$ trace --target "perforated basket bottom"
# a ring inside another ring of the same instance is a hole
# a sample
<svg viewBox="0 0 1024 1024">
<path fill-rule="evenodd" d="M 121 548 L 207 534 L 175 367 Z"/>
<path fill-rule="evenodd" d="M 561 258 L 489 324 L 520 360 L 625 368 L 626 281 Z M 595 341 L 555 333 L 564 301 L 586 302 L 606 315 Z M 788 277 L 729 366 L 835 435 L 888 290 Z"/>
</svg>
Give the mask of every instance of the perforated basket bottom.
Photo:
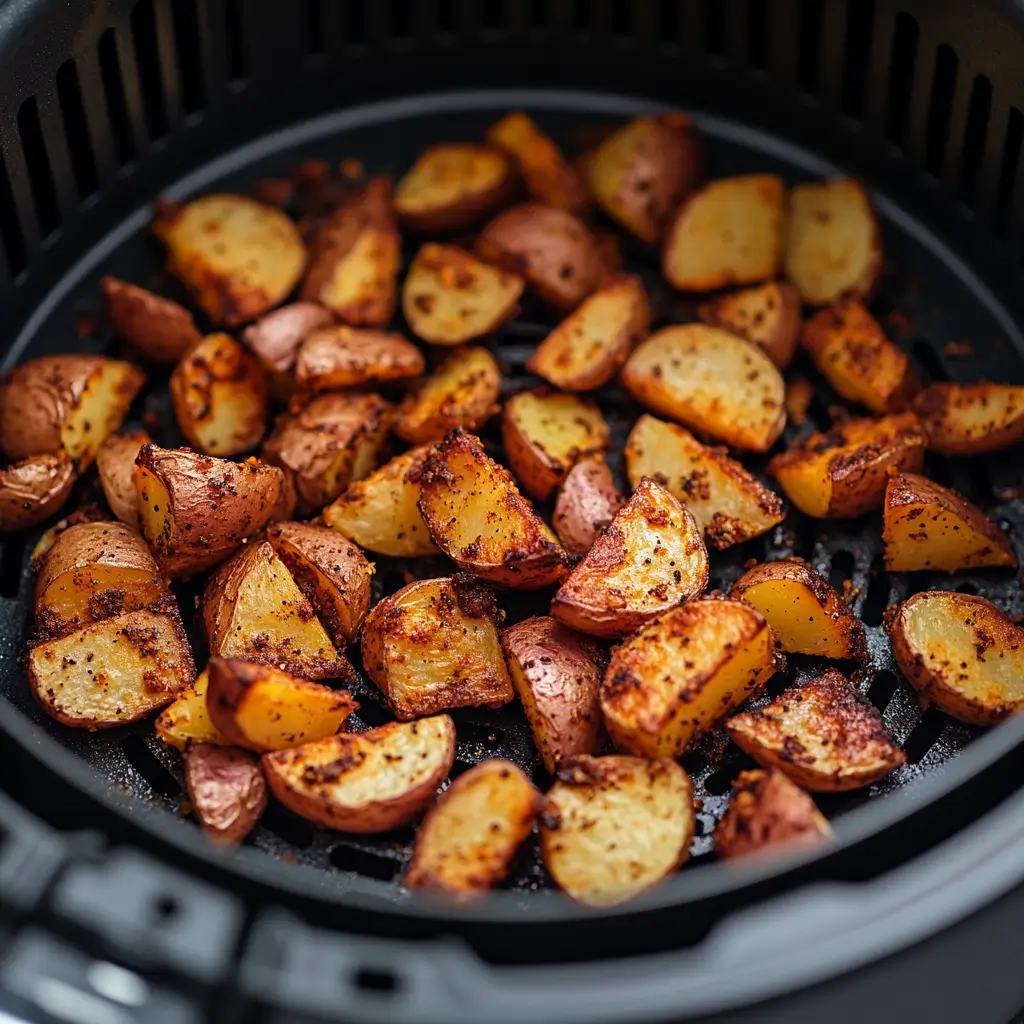
<svg viewBox="0 0 1024 1024">
<path fill-rule="evenodd" d="M 879 515 L 843 523 L 817 523 L 792 512 L 784 524 L 765 537 L 712 556 L 711 587 L 725 589 L 742 573 L 744 562 L 800 555 L 851 595 L 852 606 L 868 628 L 870 663 L 864 667 L 847 666 L 907 752 L 907 763 L 874 787 L 853 793 L 818 798 L 830 818 L 908 784 L 922 773 L 938 770 L 977 733 L 934 710 L 921 713 L 913 693 L 894 668 L 881 624 L 885 607 L 925 588 L 955 589 L 988 597 L 1014 615 L 1024 610 L 1019 582 L 1011 573 L 983 571 L 954 575 L 884 573 Z M 446 139 L 477 138 L 497 114 L 524 106 L 569 150 L 581 126 L 634 114 L 641 105 L 612 97 L 533 93 L 428 97 L 333 116 L 265 140 L 191 177 L 183 189 L 250 191 L 261 177 L 286 176 L 300 158 L 318 156 L 334 162 L 357 156 L 369 172 L 398 175 L 426 144 Z M 874 309 L 928 379 L 1024 381 L 1019 338 L 1008 318 L 928 233 L 879 197 L 887 247 L 887 272 Z M 183 812 L 184 792 L 179 756 L 155 740 L 150 722 L 93 735 L 61 727 L 44 716 L 28 692 L 19 658 L 31 610 L 31 585 L 24 571 L 34 537 L 7 537 L 0 555 L 0 618 L 7 626 L 0 646 L 0 693 L 82 759 L 82 772 L 98 771 L 115 786 L 173 814 Z M 273 803 L 248 842 L 269 854 L 322 869 L 340 885 L 349 871 L 391 883 L 394 894 L 414 836 L 411 828 L 380 836 L 346 836 L 319 830 Z M 84 274 L 54 305 L 17 358 L 90 347 L 118 355 L 121 343 L 106 336 L 83 342 L 74 335 L 75 316 L 97 310 L 97 278 L 106 271 L 175 295 L 178 287 L 163 275 L 161 248 L 139 230 L 104 258 L 87 257 Z M 732 123 L 704 117 L 708 176 L 774 170 L 791 182 L 837 172 L 811 155 Z M 526 769 L 543 790 L 550 782 L 536 754 L 530 733 L 517 704 L 495 711 L 470 709 L 457 712 L 458 742 L 453 777 L 481 759 L 504 756 Z M 1024 511 L 1013 490 L 1022 483 L 1019 461 L 1014 454 L 955 462 L 929 456 L 927 473 L 967 495 L 1008 529 L 1020 553 Z M 727 740 L 714 734 L 683 759 L 701 803 L 691 865 L 713 858 L 710 835 L 728 800 L 731 781 L 753 763 Z M 547 310 L 528 304 L 520 318 L 488 342 L 504 368 L 507 394 L 540 382 L 522 369 L 528 356 L 555 322 Z M 693 319 L 693 302 L 672 294 L 659 277 L 654 257 L 627 246 L 628 268 L 646 280 L 658 324 Z M 409 581 L 451 572 L 443 558 L 404 562 L 378 558 L 374 600 Z M 640 409 L 617 387 L 596 395 L 615 434 L 614 470 L 623 484 L 621 457 L 623 442 Z M 551 887 L 532 840 L 521 851 L 506 886 L 525 893 Z M 135 413 L 159 412 L 163 427 L 146 426 L 162 444 L 178 444 L 160 371 Z M 352 720 L 357 730 L 378 725 L 391 718 L 378 693 L 364 678 L 359 687 L 360 712 Z M 823 669 L 822 659 L 792 657 L 786 670 L 772 680 L 762 701 Z M 548 595 L 505 593 L 499 598 L 510 622 L 547 611 Z M 832 397 L 808 364 L 800 360 L 788 372 L 806 376 L 819 385 L 808 426 L 828 427 Z M 201 660 L 203 654 L 194 621 L 196 588 L 181 587 L 178 594 Z M 483 437 L 496 445 L 498 432 L 492 422 Z M 746 463 L 761 471 L 767 458 Z M 780 447 L 797 433 L 789 427 Z"/>
</svg>

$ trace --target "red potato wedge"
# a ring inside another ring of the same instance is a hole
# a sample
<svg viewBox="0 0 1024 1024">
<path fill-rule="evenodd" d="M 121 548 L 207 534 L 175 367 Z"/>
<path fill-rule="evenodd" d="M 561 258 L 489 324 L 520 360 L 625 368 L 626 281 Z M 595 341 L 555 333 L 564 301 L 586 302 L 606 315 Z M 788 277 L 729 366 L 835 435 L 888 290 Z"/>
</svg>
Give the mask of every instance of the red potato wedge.
<svg viewBox="0 0 1024 1024">
<path fill-rule="evenodd" d="M 710 182 L 689 196 L 676 213 L 666 234 L 662 262 L 662 273 L 672 286 L 682 291 L 705 292 L 729 286 L 757 283 L 776 276 L 781 258 L 785 190 L 782 180 L 775 175 L 761 174 L 725 178 Z"/>
<path fill-rule="evenodd" d="M 183 751 L 192 745 L 207 744 L 230 746 L 232 742 L 214 726 L 207 711 L 206 699 L 209 677 L 205 670 L 196 679 L 192 685 L 186 689 L 171 703 L 164 708 L 154 722 L 156 736 L 166 745 Z"/>
<path fill-rule="evenodd" d="M 215 842 L 230 846 L 240 844 L 256 825 L 265 808 L 267 799 L 266 786 L 259 763 L 251 754 L 235 748 L 200 743 L 189 747 L 183 754 L 186 787 L 193 811 L 207 836 Z"/>
<path fill-rule="evenodd" d="M 1013 446 L 1024 438 L 1024 386 L 983 382 L 971 384 L 935 383 L 915 396 L 912 407 L 928 436 L 929 449 L 941 455 L 964 455 L 987 454 Z"/>
<path fill-rule="evenodd" d="M 574 555 L 584 555 L 590 550 L 596 538 L 612 521 L 626 501 L 616 486 L 604 457 L 591 456 L 580 459 L 570 470 L 559 490 L 552 518 L 553 529 L 568 553 Z"/>
<path fill-rule="evenodd" d="M 44 559 L 61 533 L 71 526 L 87 522 L 106 522 L 110 519 L 97 504 L 88 504 L 64 517 L 42 532 L 32 549 L 29 560 L 29 572 L 34 575 L 38 573 Z"/>
<path fill-rule="evenodd" d="M 133 284 L 106 275 L 100 279 L 100 290 L 106 317 L 115 333 L 128 341 L 148 358 L 160 363 L 176 363 L 203 339 L 191 313 L 178 303 Z"/>
<path fill-rule="evenodd" d="M 264 754 L 262 763 L 270 791 L 290 810 L 319 825 L 345 832 L 372 833 L 388 831 L 414 821 L 433 800 L 449 772 L 455 757 L 455 725 L 446 714 L 406 723 L 389 723 L 377 729 L 357 734 L 340 734 L 290 750 Z"/>
<path fill-rule="evenodd" d="M 143 429 L 121 434 L 111 434 L 97 452 L 96 464 L 100 480 L 108 505 L 119 521 L 137 531 L 141 528 L 137 496 L 134 484 L 135 462 L 142 445 L 153 443 L 150 437 Z"/>
<path fill-rule="evenodd" d="M 333 322 L 333 314 L 318 302 L 300 301 L 273 310 L 245 329 L 241 338 L 257 357 L 271 381 L 279 384 L 291 374 L 300 344 L 313 332 L 330 326 Z"/>
<path fill-rule="evenodd" d="M 712 326 L 731 332 L 760 347 L 778 368 L 783 369 L 789 365 L 795 353 L 801 324 L 801 306 L 799 294 L 789 282 L 773 281 L 764 284 L 716 297 L 702 303 L 696 309 L 700 320 Z"/>
<path fill-rule="evenodd" d="M 415 377 L 426 369 L 424 357 L 417 347 L 397 333 L 341 325 L 316 330 L 303 341 L 296 356 L 295 379 L 298 387 L 306 391 L 317 392 L 360 387 L 367 384 Z"/>
<path fill-rule="evenodd" d="M 0 532 L 18 531 L 36 526 L 57 513 L 69 496 L 77 476 L 73 460 L 64 450 L 55 453 L 28 457 L 0 470 Z"/>
</svg>

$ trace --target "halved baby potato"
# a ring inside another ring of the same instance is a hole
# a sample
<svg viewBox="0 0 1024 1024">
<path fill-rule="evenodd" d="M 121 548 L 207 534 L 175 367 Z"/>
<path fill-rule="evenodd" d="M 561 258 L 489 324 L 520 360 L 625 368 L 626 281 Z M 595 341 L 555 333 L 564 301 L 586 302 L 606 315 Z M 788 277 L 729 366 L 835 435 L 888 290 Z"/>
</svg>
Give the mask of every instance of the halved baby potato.
<svg viewBox="0 0 1024 1024">
<path fill-rule="evenodd" d="M 964 455 L 985 454 L 1005 449 L 1024 439 L 1024 386 L 992 383 L 984 381 L 972 384 L 935 383 L 920 392 L 913 400 L 913 408 L 927 434 L 930 449 L 942 455 Z"/>
<path fill-rule="evenodd" d="M 298 387 L 306 391 L 317 392 L 360 387 L 367 384 L 415 377 L 425 370 L 425 360 L 420 350 L 399 333 L 338 325 L 315 330 L 299 345 L 295 365 L 295 380 Z"/>
<path fill-rule="evenodd" d="M 786 415 L 784 405 L 785 384 L 778 370 L 761 349 L 739 337 L 704 324 L 692 323 L 662 328 L 637 346 L 619 375 L 622 383 L 638 402 L 650 409 L 704 432 L 733 447 L 760 452 L 770 448 L 784 428 Z"/>
<path fill-rule="evenodd" d="M 231 741 L 214 726 L 208 714 L 206 700 L 209 678 L 208 672 L 204 670 L 188 688 L 161 712 L 154 722 L 156 736 L 166 744 L 183 751 L 191 745 L 198 744 L 231 745 Z"/>
<path fill-rule="evenodd" d="M 762 348 L 775 365 L 781 369 L 789 365 L 795 353 L 801 322 L 801 301 L 796 289 L 788 282 L 771 281 L 764 284 L 708 299 L 697 307 L 697 316 L 705 323 L 731 332 Z"/>
<path fill-rule="evenodd" d="M 65 450 L 52 454 L 30 456 L 0 470 L 0 532 L 22 530 L 37 525 L 58 512 L 70 494 L 77 476 L 74 462 Z"/>
<path fill-rule="evenodd" d="M 177 302 L 106 274 L 100 281 L 100 290 L 107 319 L 116 334 L 128 341 L 147 357 L 158 362 L 175 363 L 203 339 L 191 313 Z"/>
<path fill-rule="evenodd" d="M 266 806 L 266 784 L 259 764 L 251 754 L 236 748 L 199 743 L 189 747 L 183 754 L 186 788 L 193 811 L 207 836 L 216 842 L 231 845 L 238 845 L 256 825 Z"/>
<path fill-rule="evenodd" d="M 777 768 L 798 785 L 813 791 L 843 791 L 866 787 L 882 779 L 905 761 L 905 755 L 895 743 L 876 708 L 837 669 L 828 669 L 820 676 L 800 686 L 790 688 L 768 705 L 736 715 L 726 722 L 726 730 L 739 747 L 765 768 Z"/>
<path fill-rule="evenodd" d="M 286 305 L 267 313 L 243 332 L 242 339 L 259 360 L 271 383 L 287 397 L 286 383 L 290 381 L 299 346 L 313 331 L 330 326 L 334 321 L 331 312 L 319 303 L 311 301 L 300 301 Z"/>
<path fill-rule="evenodd" d="M 316 824 L 346 832 L 361 833 L 385 832 L 411 822 L 432 802 L 450 770 L 455 756 L 455 725 L 446 714 L 407 723 L 390 723 L 365 733 L 342 733 L 292 749 L 264 754 L 262 764 L 270 790 L 285 807 Z"/>
<path fill-rule="evenodd" d="M 150 437 L 143 429 L 126 433 L 110 435 L 97 452 L 96 463 L 98 474 L 108 505 L 117 518 L 126 525 L 138 531 L 140 527 L 138 500 L 134 484 L 135 462 L 142 445 L 153 443 Z"/>
<path fill-rule="evenodd" d="M 704 597 L 673 608 L 616 647 L 602 683 L 601 704 L 608 731 L 617 748 L 638 756 L 673 758 L 680 756 L 694 738 L 706 731 L 758 691 L 778 668 L 772 632 L 762 614 L 742 600 Z"/>
<path fill-rule="evenodd" d="M 952 489 L 941 486 L 915 473 L 900 473 L 889 478 L 885 497 L 883 535 L 886 568 L 892 571 L 934 570 L 952 572 L 969 568 L 1003 566 L 1016 567 L 1018 562 L 1012 543 L 1005 533 L 978 508 Z"/>
<path fill-rule="evenodd" d="M 609 525 L 625 502 L 623 495 L 618 491 L 610 470 L 603 456 L 591 456 L 577 460 L 560 487 L 552 517 L 552 524 L 556 534 L 568 553 L 574 555 L 584 555 L 589 551 L 599 533 Z"/>
</svg>

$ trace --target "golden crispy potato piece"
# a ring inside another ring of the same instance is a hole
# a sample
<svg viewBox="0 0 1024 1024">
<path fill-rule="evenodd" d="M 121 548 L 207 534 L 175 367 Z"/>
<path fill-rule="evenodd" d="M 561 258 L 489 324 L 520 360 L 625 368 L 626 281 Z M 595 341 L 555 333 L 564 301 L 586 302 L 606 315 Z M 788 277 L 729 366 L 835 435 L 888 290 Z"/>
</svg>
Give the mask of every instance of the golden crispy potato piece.
<svg viewBox="0 0 1024 1024">
<path fill-rule="evenodd" d="M 734 176 L 709 182 L 688 197 L 675 214 L 666 235 L 662 259 L 662 271 L 669 283 L 679 290 L 705 292 L 729 286 L 761 282 L 776 275 L 781 256 L 784 195 L 784 184 L 778 176 L 767 174 Z"/>
<path fill-rule="evenodd" d="M 133 284 L 106 275 L 100 279 L 100 290 L 106 316 L 115 333 L 128 341 L 147 357 L 158 362 L 175 363 L 203 339 L 191 313 L 178 303 Z"/>
<path fill-rule="evenodd" d="M 266 430 L 267 408 L 267 387 L 263 371 L 258 360 L 230 335 L 220 333 L 207 336 L 179 362 L 170 379 L 170 391 L 178 424 L 190 445 L 205 453 L 224 457 L 237 454 L 258 444 Z"/>
<path fill-rule="evenodd" d="M 559 539 L 569 554 L 584 555 L 589 551 L 600 531 L 608 526 L 626 501 L 617 488 L 604 457 L 593 456 L 580 459 L 569 472 L 559 490 L 552 518 L 553 527 Z"/>
<path fill-rule="evenodd" d="M 726 729 L 736 744 L 765 768 L 777 768 L 798 785 L 813 791 L 844 791 L 872 785 L 904 763 L 905 755 L 894 742 L 877 709 L 836 669 L 828 669 L 820 676 L 800 686 L 791 688 L 766 706 L 735 715 L 726 722 Z"/>
<path fill-rule="evenodd" d="M 626 756 L 591 757 L 582 755 L 562 764 L 556 783 L 546 795 L 540 821 L 540 845 L 544 862 L 553 879 L 571 898 L 592 906 L 609 906 L 623 902 L 658 884 L 687 860 L 695 831 L 692 784 L 683 768 L 670 760 L 652 761 Z"/>
<path fill-rule="evenodd" d="M 1024 386 L 983 382 L 970 384 L 936 383 L 921 391 L 913 400 L 913 408 L 928 436 L 929 449 L 944 455 L 967 455 L 991 453 L 1012 446 L 1024 438 Z"/>
<path fill-rule="evenodd" d="M 542 377 L 557 387 L 573 391 L 585 391 L 600 388 L 616 375 L 633 349 L 648 333 L 651 315 L 650 305 L 642 283 L 637 277 L 622 276 L 588 297 L 543 340 L 526 364 L 526 370 Z"/>
<path fill-rule="evenodd" d="M 141 529 L 162 571 L 171 576 L 188 576 L 222 562 L 247 539 L 256 535 L 276 517 L 285 493 L 282 470 L 250 459 L 241 464 L 180 449 L 172 450 L 145 443 L 138 452 L 133 483 L 138 499 Z"/>
<path fill-rule="evenodd" d="M 360 193 L 333 212 L 318 230 L 311 247 L 307 271 L 300 293 L 302 299 L 319 302 L 333 312 L 339 320 L 353 326 L 386 326 L 391 319 L 397 302 L 397 277 L 401 262 L 401 241 L 392 207 L 391 186 L 387 178 L 374 178 Z"/>
<path fill-rule="evenodd" d="M 379 602 L 367 617 L 361 637 L 362 660 L 367 673 L 387 698 L 390 706 L 400 721 L 463 706 L 500 707 L 515 697 L 499 644 L 498 625 L 501 616 L 490 586 L 461 573 L 451 578 L 415 581 Z"/>
<path fill-rule="evenodd" d="M 201 605 L 211 656 L 244 659 L 258 664 L 272 666 L 303 678 L 316 679 L 349 675 L 351 670 L 343 656 L 337 651 L 311 605 L 269 543 L 262 541 L 248 544 L 209 578 Z"/>
<path fill-rule="evenodd" d="M 212 725 L 234 745 L 258 752 L 293 748 L 337 733 L 352 712 L 359 707 L 347 690 L 336 690 L 321 684 L 304 680 L 274 668 L 239 659 L 211 657 L 208 667 L 207 714 Z"/>
<path fill-rule="evenodd" d="M 231 741 L 214 726 L 207 711 L 206 700 L 209 676 L 205 669 L 188 688 L 159 714 L 154 723 L 156 736 L 164 743 L 183 751 L 192 744 L 231 745 Z"/>
<path fill-rule="evenodd" d="M 674 758 L 682 754 L 688 744 L 761 689 L 777 668 L 772 632 L 762 615 L 747 603 L 736 599 L 702 598 L 673 608 L 615 648 L 602 684 L 601 703 L 606 725 L 616 747 L 639 756 Z"/>
<path fill-rule="evenodd" d="M 186 787 L 193 812 L 207 836 L 216 842 L 230 846 L 240 844 L 258 822 L 266 805 L 266 785 L 259 763 L 251 754 L 237 748 L 199 743 L 188 747 L 183 756 Z"/>
<path fill-rule="evenodd" d="M 306 263 L 306 248 L 294 223 L 282 211 L 241 195 L 217 194 L 197 198 L 181 206 L 174 205 L 156 217 L 152 229 L 168 249 L 168 270 L 181 279 L 213 322 L 231 327 L 253 320 L 282 302 L 298 283 Z"/>
<path fill-rule="evenodd" d="M 302 511 L 318 511 L 332 501 L 351 483 L 364 477 L 375 468 L 379 450 L 387 435 L 394 412 L 393 407 L 377 394 L 325 393 L 311 398 L 298 408 L 279 417 L 270 436 L 265 440 L 261 454 L 265 461 L 281 468 L 294 485 Z"/>
<path fill-rule="evenodd" d="M 357 734 L 342 733 L 290 750 L 265 754 L 261 762 L 272 793 L 290 810 L 315 823 L 342 831 L 358 833 L 384 832 L 412 822 L 434 799 L 455 758 L 455 725 L 446 714 L 407 723 L 389 723 L 377 729 Z"/>
<path fill-rule="evenodd" d="M 529 721 L 537 748 L 548 771 L 554 772 L 559 762 L 577 755 L 596 753 L 604 733 L 599 700 L 601 680 L 608 661 L 606 650 L 592 638 L 569 629 L 548 615 L 524 620 L 502 631 L 501 640 L 512 681 Z"/>
<path fill-rule="evenodd" d="M 110 435 L 97 452 L 96 463 L 99 477 L 108 505 L 119 521 L 136 530 L 140 530 L 138 499 L 134 485 L 135 461 L 143 444 L 152 444 L 152 438 L 143 430 L 137 430 L 126 433 Z"/>
<path fill-rule="evenodd" d="M 486 265 L 457 247 L 426 243 L 420 249 L 411 265 L 403 287 L 403 312 L 412 332 L 430 344 L 446 346 L 459 345 L 492 332 L 519 312 L 518 301 L 526 284 L 522 276 Z"/>
<path fill-rule="evenodd" d="M 687 507 L 702 530 L 707 544 L 719 550 L 761 535 L 783 520 L 785 512 L 781 500 L 739 463 L 727 456 L 726 449 L 704 446 L 682 427 L 661 421 L 649 415 L 643 415 L 636 422 L 627 440 L 624 454 L 629 482 L 635 488 L 646 475 L 657 480 Z"/>
<path fill-rule="evenodd" d="M 504 450 L 514 474 L 527 492 L 538 499 L 546 499 L 565 478 L 572 467 L 580 458 L 601 453 L 610 446 L 610 430 L 597 406 L 572 394 L 556 392 L 544 388 L 515 394 L 505 403 L 502 414 L 502 438 Z"/>
<path fill-rule="evenodd" d="M 535 589 L 553 584 L 565 575 L 567 558 L 548 526 L 533 510 L 531 503 L 521 496 L 509 472 L 487 456 L 479 439 L 458 429 L 449 433 L 426 459 L 421 470 L 421 493 L 418 506 L 434 543 L 461 568 L 495 584 L 514 589 Z"/>
<path fill-rule="evenodd" d="M 858 299 L 841 299 L 836 305 L 821 311 L 804 323 L 801 333 L 801 342 L 822 374 L 843 398 L 861 403 L 876 413 L 896 412 L 906 408 L 919 386 L 916 376 L 906 354 L 887 339 L 881 327 Z"/>
<path fill-rule="evenodd" d="M 411 860 L 403 882 L 407 887 L 431 890 L 465 898 L 484 892 L 503 880 L 517 850 L 530 833 L 541 809 L 543 798 L 523 772 L 507 760 L 491 759 L 478 764 L 458 777 L 440 796 L 419 827 Z"/>
<path fill-rule="evenodd" d="M 795 288 L 787 282 L 771 281 L 764 284 L 708 299 L 697 307 L 697 316 L 705 323 L 733 333 L 762 348 L 775 365 L 781 369 L 789 365 L 795 353 L 801 322 L 801 302 Z"/>
<path fill-rule="evenodd" d="M 0 447 L 9 458 L 16 461 L 35 455 L 51 454 L 64 449 L 82 470 L 91 463 L 104 440 L 119 428 L 129 407 L 145 381 L 145 375 L 131 364 L 96 355 L 58 355 L 38 358 L 13 367 L 0 385 Z"/>
<path fill-rule="evenodd" d="M 317 392 L 359 387 L 366 384 L 414 377 L 422 373 L 426 366 L 423 355 L 418 348 L 398 333 L 339 325 L 316 330 L 303 341 L 298 350 L 295 366 L 295 379 L 298 387 L 307 391 Z"/>
<path fill-rule="evenodd" d="M 785 274 L 799 292 L 803 302 L 812 305 L 828 305 L 847 295 L 869 298 L 883 269 L 883 246 L 881 229 L 862 184 L 851 178 L 801 184 L 791 190 L 785 247 Z"/>
<path fill-rule="evenodd" d="M 313 332 L 331 325 L 334 321 L 331 312 L 318 303 L 310 301 L 299 301 L 273 310 L 245 329 L 241 337 L 259 360 L 271 383 L 280 389 L 290 377 L 300 344 Z"/>
<path fill-rule="evenodd" d="M 192 682 L 195 672 L 192 656 L 179 619 L 143 609 L 94 622 L 79 630 L 32 647 L 27 658 L 31 689 L 47 713 L 65 725 L 95 730 L 124 724 L 144 717 L 171 701 Z"/>
<path fill-rule="evenodd" d="M 659 116 L 636 118 L 606 138 L 585 161 L 587 180 L 595 199 L 611 217 L 644 242 L 654 245 L 662 239 L 672 214 L 697 185 L 700 177 L 700 146 L 696 128 L 687 116 L 677 113 L 666 113 Z"/>
<path fill-rule="evenodd" d="M 951 716 L 970 725 L 990 726 L 1024 709 L 1024 630 L 995 605 L 980 597 L 951 592 L 931 591 L 916 594 L 901 604 L 890 628 L 892 653 L 902 673 L 917 691 L 923 703 L 935 705 Z"/>
<path fill-rule="evenodd" d="M 394 434 L 413 445 L 439 440 L 456 426 L 475 431 L 497 412 L 502 370 L 493 355 L 486 349 L 474 345 L 453 350 L 418 386 L 407 394 L 398 408 L 393 427 Z"/>
<path fill-rule="evenodd" d="M 774 769 L 766 771 L 758 769 L 741 773 L 734 783 L 729 806 L 714 831 L 714 849 L 721 858 L 728 859 L 746 856 L 783 845 L 787 845 L 787 852 L 792 851 L 794 844 L 813 844 L 832 837 L 831 827 L 810 796 L 792 782 L 781 772 Z"/>
<path fill-rule="evenodd" d="M 908 413 L 876 419 L 852 419 L 839 422 L 826 433 L 815 433 L 799 440 L 789 450 L 773 457 L 767 471 L 776 478 L 793 504 L 807 515 L 818 518 L 854 518 L 881 506 L 889 474 L 896 471 L 920 471 L 923 466 L 927 438 L 916 417 Z"/>
<path fill-rule="evenodd" d="M 787 412 L 787 421 L 790 425 L 800 427 L 804 425 L 807 420 L 808 411 L 814 397 L 814 387 L 805 377 L 796 377 L 787 381 L 785 400 L 784 404 Z"/>
<path fill-rule="evenodd" d="M 531 200 L 516 206 L 500 214 L 483 228 L 475 243 L 475 253 L 481 260 L 525 277 L 527 284 L 542 299 L 560 309 L 573 309 L 601 285 L 605 268 L 600 247 L 594 235 L 586 225 L 567 211 Z"/>
<path fill-rule="evenodd" d="M 369 607 L 371 583 L 374 569 L 359 549 L 347 539 L 328 527 L 295 522 L 273 524 L 266 532 L 266 536 L 304 594 L 313 605 L 339 647 L 351 642 L 357 634 Z"/>
<path fill-rule="evenodd" d="M 626 389 L 644 406 L 712 436 L 735 448 L 766 452 L 781 433 L 785 424 L 784 381 L 776 368 L 760 348 L 730 333 L 701 324 L 693 323 L 667 327 L 651 335 L 634 350 L 619 376 Z"/>
<path fill-rule="evenodd" d="M 691 513 L 657 482 L 645 477 L 632 495 L 557 592 L 551 604 L 551 614 L 570 627 L 594 636 L 609 638 L 626 635 L 673 606 L 701 594 L 707 586 L 709 570 L 707 554 L 700 531 Z"/>
<path fill-rule="evenodd" d="M 866 637 L 862 623 L 855 617 L 828 581 L 803 561 L 786 559 L 754 565 L 732 586 L 732 596 L 744 599 L 765 617 L 781 650 L 836 659 L 864 660 L 867 656 Z"/>
<path fill-rule="evenodd" d="M 431 539 L 418 507 L 420 492 L 419 472 L 431 446 L 424 445 L 397 456 L 373 473 L 348 487 L 323 513 L 323 519 L 329 526 L 362 547 L 376 553 L 398 557 L 416 557 L 440 553 Z"/>
<path fill-rule="evenodd" d="M 77 475 L 73 459 L 62 449 L 56 453 L 28 457 L 0 470 L 0 532 L 22 530 L 37 525 L 56 513 L 70 494 Z"/>
<path fill-rule="evenodd" d="M 1011 541 L 1001 529 L 978 508 L 952 489 L 944 487 L 916 474 L 902 473 L 889 478 L 885 496 L 883 535 L 886 568 L 893 571 L 935 570 L 951 572 L 970 568 L 999 566 L 1016 567 L 1018 563 Z"/>
</svg>

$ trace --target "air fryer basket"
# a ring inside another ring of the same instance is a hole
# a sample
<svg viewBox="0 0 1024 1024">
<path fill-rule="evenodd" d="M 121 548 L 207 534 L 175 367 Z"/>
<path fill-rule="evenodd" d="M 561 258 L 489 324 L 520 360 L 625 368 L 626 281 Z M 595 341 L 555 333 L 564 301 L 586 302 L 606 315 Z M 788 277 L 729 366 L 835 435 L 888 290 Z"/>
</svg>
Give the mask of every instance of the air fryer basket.
<svg viewBox="0 0 1024 1024">
<path fill-rule="evenodd" d="M 167 290 L 161 252 L 146 234 L 151 199 L 221 188 L 248 192 L 264 176 L 284 176 L 304 156 L 362 159 L 370 172 L 401 172 L 429 141 L 476 137 L 502 111 L 524 107 L 568 147 L 581 129 L 668 104 L 693 111 L 706 138 L 708 176 L 771 169 L 794 181 L 841 171 L 863 177 L 873 189 L 885 226 L 888 265 L 875 309 L 926 379 L 1024 381 L 1024 315 L 1019 298 L 1024 85 L 1019 76 L 1024 10 L 1010 3 L 967 7 L 952 0 L 631 0 L 372 0 L 136 0 L 6 0 L 0 7 L 0 318 L 9 341 L 6 364 L 37 354 L 89 347 L 116 353 L 116 338 L 79 339 L 75 321 L 96 310 L 96 279 L 106 272 Z M 177 756 L 160 748 L 148 723 L 91 736 L 53 724 L 33 705 L 19 662 L 32 595 L 25 568 L 34 537 L 6 537 L 0 550 L 0 787 L 49 826 L 95 832 L 67 841 L 22 814 L 9 827 L 0 804 L 0 896 L 80 937 L 99 934 L 121 958 L 187 976 L 198 992 L 236 977 L 256 1003 L 283 1001 L 320 1010 L 339 1002 L 382 1016 L 405 1007 L 437 1020 L 520 1017 L 525 1000 L 558 990 L 485 971 L 484 964 L 523 964 L 704 951 L 698 964 L 673 963 L 673 992 L 652 984 L 644 1006 L 597 996 L 557 1008 L 564 1019 L 691 1013 L 780 991 L 794 964 L 713 989 L 753 940 L 774 934 L 748 913 L 748 939 L 722 955 L 727 915 L 801 883 L 857 882 L 857 912 L 879 921 L 909 907 L 870 882 L 915 870 L 899 890 L 923 900 L 946 878 L 983 859 L 981 827 L 990 830 L 985 888 L 959 890 L 963 914 L 1020 881 L 993 863 L 1012 836 L 985 812 L 1019 814 L 1024 720 L 983 734 L 919 707 L 892 664 L 880 621 L 887 605 L 932 586 L 983 594 L 1013 614 L 1024 612 L 1020 582 L 1007 573 L 981 571 L 949 577 L 884 573 L 877 520 L 824 524 L 792 516 L 774 533 L 714 558 L 712 586 L 728 586 L 748 559 L 799 554 L 856 595 L 853 605 L 868 627 L 871 663 L 857 679 L 908 753 L 908 764 L 869 790 L 822 800 L 838 835 L 827 855 L 733 868 L 711 863 L 709 836 L 736 774 L 751 763 L 733 747 L 708 742 L 684 760 L 702 803 L 693 863 L 648 899 L 603 915 L 585 912 L 553 894 L 534 847 L 524 850 L 503 893 L 476 907 L 449 908 L 415 901 L 397 883 L 413 833 L 353 837 L 321 832 L 274 806 L 246 849 L 230 860 L 210 851 L 191 824 L 176 819 L 183 795 Z M 990 511 L 1024 549 L 1023 472 L 1014 452 L 981 460 L 929 460 L 929 471 Z M 487 757 L 508 756 L 547 784 L 521 715 L 511 709 L 461 711 L 456 771 Z M 817 946 L 802 983 L 834 973 L 809 917 L 834 913 L 851 928 L 842 968 L 853 968 L 859 949 L 846 893 L 832 887 L 797 905 L 790 942 Z M 522 364 L 553 321 L 532 307 L 491 342 L 515 391 L 531 381 Z M 659 321 L 692 319 L 692 304 L 669 291 L 645 253 L 629 251 L 630 268 L 645 277 Z M 870 941 L 862 959 L 890 952 L 944 920 L 930 905 Z M 616 388 L 599 397 L 620 448 L 638 409 Z M 379 559 L 376 594 L 396 589 L 406 571 L 435 576 L 439 566 Z M 10 963 L 46 961 L 44 940 L 22 929 Z M 769 692 L 821 670 L 821 661 L 794 659 Z M 389 717 L 368 683 L 358 724 L 372 726 Z M 544 611 L 535 597 L 504 595 L 510 619 Z M 356 947 L 302 924 L 299 918 L 366 935 Z M 603 967 L 601 985 L 623 989 L 639 968 Z M 936 845 L 968 825 L 958 856 Z M 791 908 L 762 916 L 782 933 Z M 810 409 L 817 425 L 828 425 L 827 400 Z"/>
</svg>

